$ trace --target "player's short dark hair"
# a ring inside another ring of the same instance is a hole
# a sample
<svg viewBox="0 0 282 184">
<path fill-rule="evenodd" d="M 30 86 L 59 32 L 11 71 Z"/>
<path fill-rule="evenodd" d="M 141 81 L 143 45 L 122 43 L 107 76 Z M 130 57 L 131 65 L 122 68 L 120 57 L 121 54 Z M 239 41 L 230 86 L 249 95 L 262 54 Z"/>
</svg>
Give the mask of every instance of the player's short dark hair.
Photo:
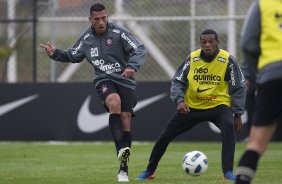
<svg viewBox="0 0 282 184">
<path fill-rule="evenodd" d="M 201 40 L 202 35 L 214 34 L 215 35 L 215 39 L 218 40 L 218 36 L 216 32 L 217 31 L 215 31 L 211 29 L 207 29 L 205 30 L 201 33 L 200 40 Z"/>
<path fill-rule="evenodd" d="M 106 10 L 106 8 L 103 4 L 99 3 L 95 3 L 95 4 L 91 6 L 90 10 L 90 14 L 91 16 L 93 11 L 99 11 L 97 12 L 101 11 Z"/>
</svg>

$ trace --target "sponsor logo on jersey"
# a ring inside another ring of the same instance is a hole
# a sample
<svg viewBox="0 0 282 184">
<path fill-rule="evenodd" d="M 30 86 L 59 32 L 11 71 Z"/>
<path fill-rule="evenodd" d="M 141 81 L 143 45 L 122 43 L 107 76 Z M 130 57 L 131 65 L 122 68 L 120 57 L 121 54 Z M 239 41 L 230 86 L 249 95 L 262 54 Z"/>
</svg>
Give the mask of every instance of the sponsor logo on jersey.
<svg viewBox="0 0 282 184">
<path fill-rule="evenodd" d="M 231 82 L 232 86 L 235 86 L 235 82 L 234 71 L 234 67 L 232 63 L 230 66 L 231 71 L 230 74 L 231 78 Z"/>
<path fill-rule="evenodd" d="M 201 90 L 198 86 L 197 91 L 197 93 L 201 93 L 206 91 L 212 89 L 213 87 L 202 89 Z"/>
<path fill-rule="evenodd" d="M 95 48 L 91 48 L 90 51 L 91 58 L 92 57 L 97 57 L 98 55 L 98 49 L 96 46 Z"/>
<path fill-rule="evenodd" d="M 243 73 L 240 67 L 241 66 L 238 66 L 242 79 L 242 81 L 245 81 L 245 78 Z"/>
<path fill-rule="evenodd" d="M 89 37 L 89 33 L 85 35 L 83 39 L 85 40 Z"/>
<path fill-rule="evenodd" d="M 107 86 L 106 85 L 102 85 L 101 90 L 102 88 L 102 93 L 106 93 L 108 90 Z"/>
<path fill-rule="evenodd" d="M 183 76 L 183 73 L 187 68 L 190 64 L 190 60 L 185 61 L 188 62 L 183 66 L 182 73 L 181 72 L 180 76 L 176 77 L 177 80 L 181 80 Z"/>
<path fill-rule="evenodd" d="M 200 61 L 202 59 L 199 57 L 194 57 L 193 60 L 193 62 Z"/>
<path fill-rule="evenodd" d="M 114 33 L 118 33 L 119 35 L 120 31 L 121 30 L 114 29 L 113 30 Z"/>
<path fill-rule="evenodd" d="M 216 96 L 197 96 L 195 97 L 199 100 L 206 100 L 211 101 L 216 99 L 218 97 Z"/>
<path fill-rule="evenodd" d="M 72 55 L 75 55 L 80 48 L 82 47 L 83 43 L 81 40 L 79 44 L 72 53 Z"/>
<path fill-rule="evenodd" d="M 126 33 L 122 33 L 121 37 L 125 40 L 136 50 L 137 48 L 136 44 L 131 40 L 128 38 L 129 37 L 124 34 Z"/>
<path fill-rule="evenodd" d="M 218 61 L 225 63 L 226 61 L 226 59 L 221 57 L 218 57 Z"/>
<path fill-rule="evenodd" d="M 111 46 L 113 42 L 113 38 L 111 37 L 107 37 L 106 40 L 106 44 L 105 42 L 106 46 Z"/>
<path fill-rule="evenodd" d="M 115 73 L 117 72 L 121 72 L 121 67 L 119 63 L 118 62 L 105 64 L 105 61 L 102 59 L 98 60 L 92 61 L 90 62 L 96 67 L 94 68 L 99 68 L 99 69 L 107 74 Z"/>
<path fill-rule="evenodd" d="M 220 85 L 221 77 L 221 76 L 216 75 L 212 74 L 208 74 L 208 69 L 206 68 L 196 68 L 194 71 L 194 75 L 193 79 L 199 83 L 199 84 L 216 85 Z"/>
</svg>

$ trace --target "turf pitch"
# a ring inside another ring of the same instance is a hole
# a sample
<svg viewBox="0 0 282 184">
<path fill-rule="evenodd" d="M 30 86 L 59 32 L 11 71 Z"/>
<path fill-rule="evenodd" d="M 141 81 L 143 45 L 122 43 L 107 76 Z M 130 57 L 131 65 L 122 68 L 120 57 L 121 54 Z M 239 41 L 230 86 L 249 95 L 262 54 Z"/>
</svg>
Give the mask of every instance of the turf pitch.
<svg viewBox="0 0 282 184">
<path fill-rule="evenodd" d="M 118 169 L 118 161 L 114 153 L 114 145 L 110 142 L 0 142 L 0 184 L 83 184 L 104 184 L 117 183 L 116 176 Z M 221 169 L 221 156 L 220 158 L 221 143 L 212 142 L 173 142 L 168 148 L 160 163 L 156 173 L 156 179 L 143 182 L 155 184 L 185 184 L 189 183 L 198 184 L 206 184 L 231 183 L 233 182 L 223 180 Z M 282 180 L 282 143 L 271 143 L 267 151 L 260 161 L 259 169 L 253 184 L 280 184 Z M 153 142 L 134 142 L 130 159 L 129 167 L 129 175 L 130 183 L 143 183 L 135 179 L 145 168 L 151 151 L 153 146 Z M 195 177 L 186 175 L 181 166 L 182 159 L 185 153 L 194 150 L 199 150 L 203 152 L 207 155 L 209 162 L 208 171 L 201 176 Z M 244 143 L 239 143 L 236 145 L 235 162 L 234 167 L 236 168 L 238 160 L 243 152 Z"/>
</svg>

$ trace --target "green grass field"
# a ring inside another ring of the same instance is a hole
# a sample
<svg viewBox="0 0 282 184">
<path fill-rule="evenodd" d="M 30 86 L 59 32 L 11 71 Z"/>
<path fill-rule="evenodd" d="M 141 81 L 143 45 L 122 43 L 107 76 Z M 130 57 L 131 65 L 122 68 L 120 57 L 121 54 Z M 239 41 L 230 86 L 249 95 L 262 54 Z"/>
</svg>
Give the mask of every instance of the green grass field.
<svg viewBox="0 0 282 184">
<path fill-rule="evenodd" d="M 118 162 L 114 153 L 114 144 L 107 142 L 76 142 L 72 143 L 48 142 L 0 142 L 0 184 L 97 184 L 104 184 L 117 183 L 116 178 L 118 167 Z M 198 184 L 206 184 L 231 183 L 233 182 L 223 180 L 221 170 L 220 152 L 221 148 L 221 143 L 202 143 L 180 142 L 174 142 L 170 144 L 166 152 L 159 165 L 156 175 L 156 179 L 147 181 L 141 181 L 135 180 L 139 173 L 145 169 L 153 143 L 144 143 L 134 142 L 133 144 L 129 167 L 129 175 L 130 183 L 143 183 L 141 182 L 156 184 L 185 184 L 189 183 Z M 272 143 L 265 154 L 260 161 L 259 170 L 253 184 L 278 184 L 282 183 L 282 172 L 281 168 L 282 162 L 282 143 Z M 187 176 L 182 169 L 181 164 L 182 158 L 187 151 L 199 150 L 205 153 L 209 160 L 209 167 L 206 173 L 198 177 Z M 236 168 L 238 160 L 242 153 L 245 144 L 239 142 L 236 147 L 236 152 L 234 168 Z"/>
</svg>

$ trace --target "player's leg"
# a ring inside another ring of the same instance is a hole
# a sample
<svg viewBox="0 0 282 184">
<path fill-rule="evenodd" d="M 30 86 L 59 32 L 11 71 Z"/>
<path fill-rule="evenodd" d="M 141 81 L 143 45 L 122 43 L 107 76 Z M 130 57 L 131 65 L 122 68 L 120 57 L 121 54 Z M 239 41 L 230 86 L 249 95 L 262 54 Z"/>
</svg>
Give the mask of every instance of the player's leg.
<svg viewBox="0 0 282 184">
<path fill-rule="evenodd" d="M 152 179 L 155 177 L 154 173 L 157 167 L 159 162 L 166 150 L 170 142 L 177 136 L 186 131 L 187 131 L 197 124 L 200 121 L 195 121 L 194 118 L 194 113 L 192 112 L 187 113 L 189 114 L 182 114 L 178 112 L 172 117 L 165 129 L 162 132 L 158 138 L 154 146 L 150 156 L 149 163 L 145 172 L 144 170 L 138 177 L 138 179 L 142 180 L 147 179 Z"/>
<path fill-rule="evenodd" d="M 257 170 L 258 162 L 260 158 L 267 148 L 267 146 L 271 139 L 274 133 L 278 123 L 282 123 L 282 108 L 281 103 L 282 99 L 281 95 L 282 91 L 282 81 L 276 80 L 278 81 L 272 81 L 258 86 L 258 93 L 256 97 L 255 109 L 255 113 L 252 124 L 249 141 L 247 145 L 246 150 L 242 156 L 238 164 L 236 182 L 238 184 L 250 184 Z"/>
<path fill-rule="evenodd" d="M 251 128 L 249 140 L 247 144 L 246 150 L 240 160 L 239 165 L 237 169 L 237 179 L 236 183 L 239 184 L 249 184 L 253 178 L 256 172 L 257 166 L 259 159 L 266 150 L 267 146 L 273 135 L 276 129 L 277 125 L 278 124 L 270 124 L 272 125 L 264 126 L 252 126 Z"/>
<path fill-rule="evenodd" d="M 224 105 L 222 105 L 214 108 L 214 114 L 211 116 L 214 117 L 211 121 L 221 130 L 222 148 L 221 156 L 222 160 L 222 169 L 224 176 L 225 179 L 231 180 L 235 180 L 235 176 L 233 174 L 234 155 L 235 151 L 235 139 L 234 124 L 234 120 L 232 112 L 230 108 Z"/>
<path fill-rule="evenodd" d="M 110 81 L 104 81 L 99 84 L 96 89 L 99 96 L 102 100 L 104 104 L 104 107 L 110 112 L 109 119 L 109 127 L 111 131 L 115 145 L 117 153 L 117 155 L 120 149 L 124 147 L 124 139 L 122 131 L 121 111 L 121 102 L 119 94 L 117 93 L 117 89 L 115 85 L 115 84 Z"/>
<path fill-rule="evenodd" d="M 110 112 L 109 119 L 109 127 L 115 144 L 117 156 L 118 158 L 121 162 L 126 159 L 127 160 L 130 154 L 130 148 L 124 147 L 125 143 L 124 142 L 123 125 L 122 121 L 121 112 L 122 107 L 121 106 L 121 99 L 119 94 L 118 93 L 118 86 L 112 82 L 110 81 L 104 81 L 97 86 L 97 94 L 98 92 L 100 98 L 103 100 L 105 108 Z M 117 177 L 118 177 L 118 181 L 122 182 L 126 182 L 129 181 L 128 178 L 127 169 L 125 170 L 127 171 L 121 170 L 119 170 Z M 126 163 L 126 168 L 127 168 L 127 164 Z"/>
<path fill-rule="evenodd" d="M 121 112 L 122 127 L 122 131 L 124 140 L 124 148 L 121 150 L 120 151 L 118 157 L 121 162 L 120 165 L 119 173 L 121 171 L 123 171 L 128 174 L 128 167 L 129 157 L 131 153 L 131 146 L 132 140 L 131 133 L 130 128 L 131 130 L 131 119 L 132 113 L 130 112 Z"/>
<path fill-rule="evenodd" d="M 244 141 L 246 142 L 248 141 L 251 127 L 253 115 L 254 113 L 255 96 L 254 92 L 249 91 L 246 96 L 246 100 L 245 104 L 247 112 L 247 116 L 246 129 L 246 136 Z"/>
<path fill-rule="evenodd" d="M 135 91 L 129 88 L 124 87 L 119 85 L 118 88 L 119 92 L 118 90 L 121 100 L 121 112 L 122 128 L 124 139 L 124 147 L 128 147 L 131 148 L 132 141 L 131 130 L 131 125 L 132 117 L 135 117 L 135 114 L 133 113 L 133 109 L 136 105 L 137 102 L 136 97 Z"/>
<path fill-rule="evenodd" d="M 123 146 L 131 148 L 132 141 L 131 130 L 131 125 L 132 113 L 128 112 L 121 112 L 122 125 L 122 129 L 124 138 L 124 143 L 125 145 Z"/>
<path fill-rule="evenodd" d="M 250 134 L 251 135 L 250 140 L 246 147 L 247 150 L 252 150 L 256 151 L 259 155 L 262 155 L 266 150 L 267 146 L 273 135 L 276 129 L 277 125 L 275 122 L 274 124 L 273 124 L 266 126 L 252 126 Z"/>
<path fill-rule="evenodd" d="M 128 169 L 129 157 L 131 153 L 132 138 L 131 135 L 131 122 L 133 114 L 133 109 L 135 106 L 137 102 L 136 100 L 135 91 L 131 89 L 118 85 L 118 90 L 121 100 L 121 112 L 122 130 L 124 141 L 124 145 L 123 152 L 119 153 L 119 158 L 121 162 L 120 165 L 119 173 L 124 172 L 128 175 Z"/>
</svg>

